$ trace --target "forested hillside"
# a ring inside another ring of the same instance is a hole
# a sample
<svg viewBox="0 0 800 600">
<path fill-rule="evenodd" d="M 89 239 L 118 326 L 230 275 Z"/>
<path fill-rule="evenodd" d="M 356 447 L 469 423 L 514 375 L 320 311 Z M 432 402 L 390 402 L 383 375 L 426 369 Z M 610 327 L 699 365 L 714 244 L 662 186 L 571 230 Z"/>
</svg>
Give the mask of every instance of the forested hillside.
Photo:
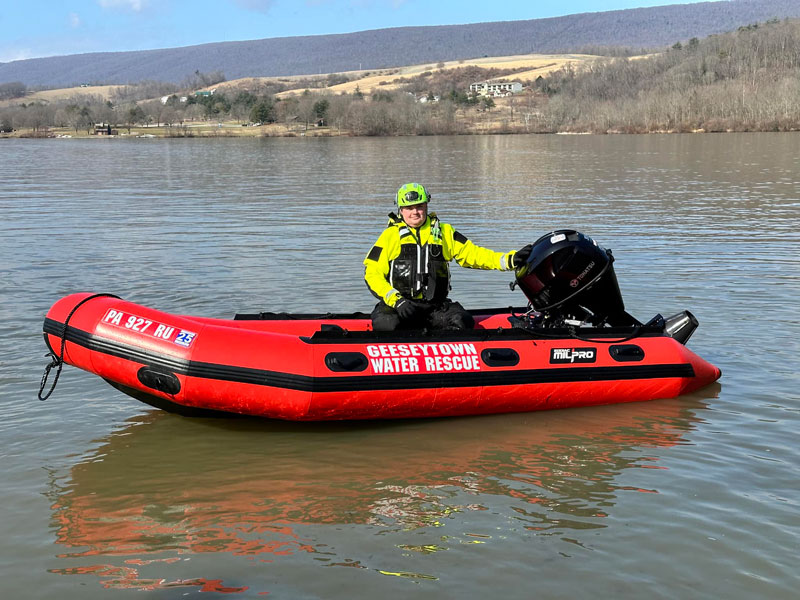
<svg viewBox="0 0 800 600">
<path fill-rule="evenodd" d="M 664 131 L 780 131 L 800 129 L 800 20 L 780 22 L 775 20 L 761 25 L 753 24 L 727 34 L 711 36 L 702 40 L 693 37 L 687 44 L 676 44 L 667 52 L 653 57 L 637 60 L 622 59 L 595 63 L 590 69 L 581 71 L 566 69 L 536 81 L 536 88 L 549 98 L 536 122 L 536 128 L 545 131 L 641 132 Z"/>
<path fill-rule="evenodd" d="M 800 17 L 800 2 L 796 0 L 732 0 L 581 14 L 545 19 L 431 27 L 409 27 L 368 31 L 346 34 L 265 39 L 253 41 L 216 43 L 189 47 L 132 52 L 98 53 L 24 60 L 0 64 L 0 83 L 20 82 L 28 86 L 65 87 L 82 83 L 121 84 L 152 80 L 178 83 L 194 72 L 222 71 L 228 79 L 244 77 L 328 73 L 416 64 L 482 56 L 501 56 L 535 53 L 575 52 L 621 46 L 660 49 L 676 42 L 736 29 L 740 26 L 773 18 Z"/>
</svg>

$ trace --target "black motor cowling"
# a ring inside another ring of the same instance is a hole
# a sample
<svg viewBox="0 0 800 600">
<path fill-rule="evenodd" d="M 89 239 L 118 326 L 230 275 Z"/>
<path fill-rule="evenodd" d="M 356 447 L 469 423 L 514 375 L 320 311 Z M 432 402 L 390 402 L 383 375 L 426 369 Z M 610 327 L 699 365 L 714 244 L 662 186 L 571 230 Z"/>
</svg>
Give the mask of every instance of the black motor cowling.
<svg viewBox="0 0 800 600">
<path fill-rule="evenodd" d="M 530 302 L 533 309 L 542 315 L 542 323 L 556 326 L 571 322 L 588 323 L 595 326 L 609 325 L 614 326 L 637 325 L 638 321 L 626 313 L 613 266 L 613 257 L 610 250 L 604 249 L 588 236 L 573 230 L 558 230 L 540 237 L 534 244 L 527 262 L 516 270 L 516 281 Z"/>
</svg>

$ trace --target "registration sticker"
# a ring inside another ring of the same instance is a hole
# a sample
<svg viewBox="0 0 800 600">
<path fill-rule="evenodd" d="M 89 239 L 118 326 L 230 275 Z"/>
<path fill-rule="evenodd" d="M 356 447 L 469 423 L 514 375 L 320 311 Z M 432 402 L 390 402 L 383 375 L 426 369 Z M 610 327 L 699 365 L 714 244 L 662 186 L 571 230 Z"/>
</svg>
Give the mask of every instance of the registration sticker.
<svg viewBox="0 0 800 600">
<path fill-rule="evenodd" d="M 190 346 L 196 335 L 195 333 L 186 331 L 181 329 L 174 341 L 177 344 L 188 348 Z"/>
<path fill-rule="evenodd" d="M 190 347 L 197 334 L 183 329 L 116 309 L 109 309 L 101 320 L 102 323 L 118 327 L 156 339 L 171 342 L 186 348 Z"/>
</svg>

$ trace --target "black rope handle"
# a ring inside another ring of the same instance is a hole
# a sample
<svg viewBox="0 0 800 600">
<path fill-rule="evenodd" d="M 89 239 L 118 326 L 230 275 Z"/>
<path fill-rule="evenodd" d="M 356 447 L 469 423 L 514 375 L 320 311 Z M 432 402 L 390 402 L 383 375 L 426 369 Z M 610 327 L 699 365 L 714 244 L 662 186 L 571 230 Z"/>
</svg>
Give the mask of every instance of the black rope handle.
<svg viewBox="0 0 800 600">
<path fill-rule="evenodd" d="M 40 389 L 38 395 L 40 401 L 47 400 L 53 392 L 55 388 L 62 370 L 64 362 L 63 359 L 65 350 L 68 324 L 70 320 L 79 307 L 91 300 L 100 297 L 108 297 L 120 299 L 117 295 L 102 293 L 89 296 L 75 305 L 68 315 L 62 326 L 60 356 L 52 352 L 44 356 L 51 358 L 51 362 L 45 366 L 45 370 L 41 380 Z M 55 367 L 57 367 L 56 374 L 48 392 L 42 396 L 51 371 Z"/>
<path fill-rule="evenodd" d="M 566 326 L 569 337 L 581 341 L 590 343 L 609 344 L 618 344 L 626 342 L 639 337 L 645 325 L 638 324 L 634 328 L 631 334 L 621 338 L 612 340 L 585 337 L 581 336 L 574 326 Z M 543 329 L 534 330 L 532 325 L 516 328 L 525 332 L 534 337 L 547 340 L 564 339 L 563 334 L 553 334 L 545 333 Z M 531 312 L 539 312 L 531 307 L 526 313 L 520 316 L 515 314 L 513 307 L 509 307 L 511 315 L 524 323 L 526 322 L 530 323 L 532 318 L 528 316 Z"/>
<path fill-rule="evenodd" d="M 640 336 L 642 330 L 644 326 L 642 325 L 637 325 L 629 336 L 616 340 L 593 339 L 591 338 L 583 337 L 576 331 L 572 328 L 570 328 L 571 337 L 573 337 L 578 340 L 591 343 L 595 343 L 618 344 L 629 341 Z"/>
</svg>

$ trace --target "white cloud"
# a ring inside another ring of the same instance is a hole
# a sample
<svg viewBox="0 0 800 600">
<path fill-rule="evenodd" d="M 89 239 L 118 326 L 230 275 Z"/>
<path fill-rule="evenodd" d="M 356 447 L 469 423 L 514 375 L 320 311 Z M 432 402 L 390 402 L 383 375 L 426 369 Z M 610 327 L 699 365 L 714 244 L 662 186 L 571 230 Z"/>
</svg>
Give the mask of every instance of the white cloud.
<svg viewBox="0 0 800 600">
<path fill-rule="evenodd" d="M 246 10 L 250 10 L 255 12 L 268 13 L 275 2 L 275 0 L 233 0 L 236 5 Z"/>
<path fill-rule="evenodd" d="M 81 22 L 80 18 L 78 14 L 73 12 L 74 13 L 70 13 L 68 17 L 69 23 L 72 28 L 76 28 L 80 27 L 81 23 Z"/>
<path fill-rule="evenodd" d="M 141 12 L 146 6 L 149 0 L 98 0 L 98 4 L 103 8 L 117 8 L 128 9 L 137 12 Z"/>
<path fill-rule="evenodd" d="M 3 63 L 33 58 L 34 56 L 30 49 L 15 48 L 13 49 L 0 48 L 0 63 Z"/>
</svg>

